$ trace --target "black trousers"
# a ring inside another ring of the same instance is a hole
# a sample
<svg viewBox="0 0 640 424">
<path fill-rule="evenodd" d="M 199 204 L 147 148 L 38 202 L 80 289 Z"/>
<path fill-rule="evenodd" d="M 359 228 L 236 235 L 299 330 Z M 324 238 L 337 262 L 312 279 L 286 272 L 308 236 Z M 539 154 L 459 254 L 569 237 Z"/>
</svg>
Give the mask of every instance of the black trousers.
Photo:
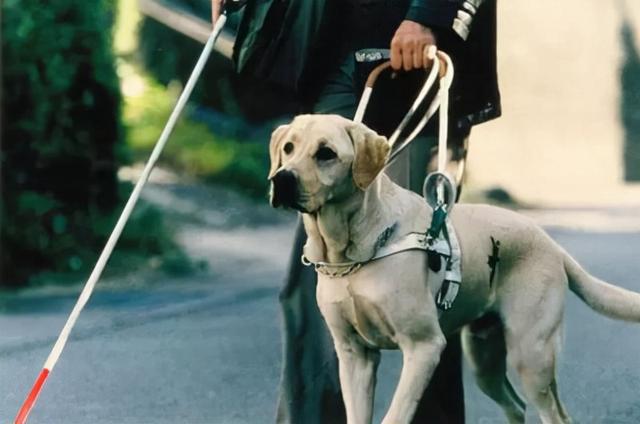
<svg viewBox="0 0 640 424">
<path fill-rule="evenodd" d="M 338 364 L 331 337 L 318 309 L 315 295 L 317 279 L 314 268 L 303 266 L 300 260 L 306 237 L 300 219 L 290 260 L 289 273 L 280 296 L 283 320 L 283 367 L 277 415 L 277 423 L 342 423 L 346 421 L 338 376 Z M 461 370 L 461 350 L 460 339 L 457 335 L 450 338 L 439 365 L 420 403 L 413 422 L 418 423 L 422 422 L 452 424 L 464 423 L 464 401 Z M 335 73 L 328 79 L 321 94 L 313 107 L 314 113 L 335 113 L 351 119 L 354 114 L 367 70 L 360 71 L 350 54 Z M 438 141 L 432 127 L 418 137 L 387 171 L 391 178 L 399 184 L 419 193 Z M 395 81 L 389 91 L 377 86 L 371 101 L 372 113 L 365 114 L 365 123 L 388 136 L 398 123 L 417 89 L 414 82 L 407 81 L 407 85 L 400 93 L 396 90 L 403 85 Z M 468 134 L 450 136 L 450 144 L 464 151 Z"/>
</svg>

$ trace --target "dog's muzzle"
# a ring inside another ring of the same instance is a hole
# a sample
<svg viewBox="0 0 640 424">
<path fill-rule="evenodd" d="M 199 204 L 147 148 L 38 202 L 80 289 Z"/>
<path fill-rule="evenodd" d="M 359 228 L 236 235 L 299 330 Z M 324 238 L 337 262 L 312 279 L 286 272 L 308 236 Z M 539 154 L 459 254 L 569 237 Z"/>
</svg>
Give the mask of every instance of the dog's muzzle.
<svg viewBox="0 0 640 424">
<path fill-rule="evenodd" d="M 272 177 L 271 181 L 272 185 L 271 204 L 274 207 L 284 206 L 285 207 L 298 208 L 297 202 L 299 196 L 297 176 L 292 171 L 288 170 L 280 170 Z"/>
</svg>

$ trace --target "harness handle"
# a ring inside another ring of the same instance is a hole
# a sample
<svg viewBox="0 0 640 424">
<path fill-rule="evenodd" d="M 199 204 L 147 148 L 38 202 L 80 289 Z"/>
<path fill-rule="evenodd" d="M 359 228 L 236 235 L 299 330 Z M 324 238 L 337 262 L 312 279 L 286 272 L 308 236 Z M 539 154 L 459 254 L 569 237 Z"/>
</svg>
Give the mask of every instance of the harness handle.
<svg viewBox="0 0 640 424">
<path fill-rule="evenodd" d="M 431 58 L 430 55 L 432 54 L 430 50 L 432 46 L 426 46 L 423 53 L 425 60 L 423 62 L 432 61 L 434 64 L 437 59 L 439 62 L 439 77 L 442 78 L 445 76 L 448 68 L 448 64 L 446 59 L 443 55 L 443 51 L 438 51 L 435 53 L 435 57 Z M 370 73 L 365 84 L 365 87 L 373 88 L 377 79 L 382 72 L 391 67 L 391 61 L 387 60 L 374 68 Z M 424 69 L 429 71 L 433 65 L 429 67 L 425 66 Z"/>
<path fill-rule="evenodd" d="M 423 194 L 432 208 L 444 204 L 449 211 L 455 202 L 456 192 L 456 186 L 453 179 L 445 173 L 447 160 L 449 89 L 452 83 L 454 74 L 454 68 L 450 57 L 444 52 L 436 50 L 432 45 L 424 49 L 423 53 L 424 63 L 432 62 L 431 67 L 426 69 L 427 77 L 423 85 L 407 113 L 388 140 L 391 152 L 387 160 L 385 167 L 389 166 L 423 129 L 436 112 L 440 109 L 438 139 L 438 162 L 437 172 L 428 175 L 423 188 Z M 353 120 L 358 123 L 362 121 L 374 87 L 380 75 L 391 67 L 390 61 L 385 61 L 376 67 L 370 72 Z M 438 91 L 419 122 L 408 136 L 396 147 L 401 135 L 427 97 L 437 80 L 439 80 L 439 86 Z"/>
<path fill-rule="evenodd" d="M 453 77 L 454 70 L 451 60 L 447 54 L 441 51 L 438 51 L 432 67 L 428 77 L 412 106 L 403 120 L 396 130 L 389 139 L 389 144 L 393 148 L 402 132 L 419 107 L 424 101 L 435 82 L 436 75 L 441 76 L 439 77 L 440 87 L 433 100 L 427 109 L 419 123 L 415 126 L 413 130 L 405 139 L 400 146 L 394 149 L 387 160 L 388 167 L 397 157 L 413 140 L 423 129 L 439 108 L 441 111 L 440 116 L 439 131 L 438 170 L 444 173 L 444 166 L 446 162 L 448 127 L 448 93 Z M 439 165 L 443 165 L 442 169 Z"/>
<path fill-rule="evenodd" d="M 405 118 L 398 128 L 402 125 L 401 132 L 415 112 L 415 110 L 424 100 L 429 90 L 435 81 L 435 72 L 438 72 L 440 78 L 444 77 L 448 68 L 447 62 L 442 55 L 437 52 L 434 56 L 431 50 L 434 46 L 429 46 L 424 49 L 423 55 L 425 64 L 432 60 L 432 67 L 424 67 L 425 71 L 429 71 L 429 75 L 427 81 L 424 85 L 429 87 L 422 96 L 422 91 L 414 102 L 413 106 L 407 114 Z M 359 103 L 353 119 L 354 122 L 361 123 L 370 99 L 371 94 L 379 76 L 385 71 L 391 67 L 391 62 L 387 60 L 374 68 L 369 74 Z M 434 72 L 434 68 L 439 70 Z M 433 79 L 431 76 L 433 73 Z"/>
<path fill-rule="evenodd" d="M 365 88 L 373 88 L 377 79 L 382 72 L 391 67 L 391 62 L 389 61 L 385 61 L 379 65 L 374 68 L 370 73 L 365 84 Z"/>
<path fill-rule="evenodd" d="M 365 84 L 365 88 L 364 89 L 353 120 L 357 123 L 362 123 L 363 118 L 373 90 L 373 88 L 377 79 L 382 72 L 391 67 L 391 61 L 386 61 L 381 64 L 375 67 L 370 73 Z"/>
</svg>

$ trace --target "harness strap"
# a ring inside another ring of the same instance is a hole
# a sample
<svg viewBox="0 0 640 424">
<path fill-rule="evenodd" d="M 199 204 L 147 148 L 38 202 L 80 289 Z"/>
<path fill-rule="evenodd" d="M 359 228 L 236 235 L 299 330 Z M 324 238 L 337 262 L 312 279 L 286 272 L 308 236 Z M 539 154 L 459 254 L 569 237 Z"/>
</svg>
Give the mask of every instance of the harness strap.
<svg viewBox="0 0 640 424">
<path fill-rule="evenodd" d="M 461 279 L 460 259 L 461 253 L 455 231 L 448 219 L 442 225 L 442 230 L 437 237 L 431 237 L 428 233 L 410 233 L 390 244 L 381 246 L 377 249 L 373 257 L 366 261 L 360 262 L 351 261 L 347 262 L 333 263 L 321 261 L 315 262 L 311 261 L 303 254 L 300 261 L 306 266 L 313 266 L 319 272 L 334 278 L 347 276 L 356 272 L 364 265 L 370 262 L 403 252 L 413 250 L 419 250 L 435 253 L 446 259 L 445 273 L 444 277 L 451 281 L 459 283 Z"/>
<path fill-rule="evenodd" d="M 331 278 L 342 278 L 355 273 L 365 264 L 406 251 L 419 250 L 437 254 L 441 263 L 436 271 L 428 267 L 429 281 L 434 283 L 435 300 L 439 317 L 446 311 L 451 309 L 460 289 L 462 277 L 461 268 L 461 251 L 456 233 L 451 222 L 446 216 L 446 211 L 444 215 L 438 212 L 439 217 L 433 220 L 430 229 L 425 233 L 410 233 L 388 245 L 381 246 L 370 260 L 362 262 L 346 262 L 340 263 L 312 262 L 303 254 L 301 259 L 303 264 L 307 266 L 313 265 L 316 271 Z M 439 231 L 432 237 L 432 231 Z"/>
<path fill-rule="evenodd" d="M 381 246 L 377 249 L 373 257 L 366 261 L 362 262 L 352 262 L 332 263 L 319 261 L 315 262 L 310 261 L 305 255 L 302 255 L 302 263 L 307 266 L 313 265 L 317 271 L 332 278 L 343 277 L 354 273 L 359 270 L 362 265 L 377 260 L 406 251 L 414 250 L 433 251 L 441 255 L 450 256 L 450 251 L 449 246 L 443 241 L 433 244 L 429 244 L 427 235 L 423 233 L 410 233 L 390 244 Z"/>
</svg>

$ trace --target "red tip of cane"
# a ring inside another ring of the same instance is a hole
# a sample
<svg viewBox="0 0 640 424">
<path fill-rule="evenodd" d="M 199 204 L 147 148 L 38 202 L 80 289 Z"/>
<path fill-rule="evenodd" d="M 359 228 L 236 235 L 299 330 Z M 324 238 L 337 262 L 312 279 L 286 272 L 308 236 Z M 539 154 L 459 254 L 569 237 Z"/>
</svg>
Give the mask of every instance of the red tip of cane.
<svg viewBox="0 0 640 424">
<path fill-rule="evenodd" d="M 49 374 L 49 370 L 44 367 L 40 373 L 33 386 L 30 392 L 19 411 L 14 422 L 16 424 L 22 424 L 26 423 L 27 418 L 32 409 L 45 381 Z"/>
</svg>

